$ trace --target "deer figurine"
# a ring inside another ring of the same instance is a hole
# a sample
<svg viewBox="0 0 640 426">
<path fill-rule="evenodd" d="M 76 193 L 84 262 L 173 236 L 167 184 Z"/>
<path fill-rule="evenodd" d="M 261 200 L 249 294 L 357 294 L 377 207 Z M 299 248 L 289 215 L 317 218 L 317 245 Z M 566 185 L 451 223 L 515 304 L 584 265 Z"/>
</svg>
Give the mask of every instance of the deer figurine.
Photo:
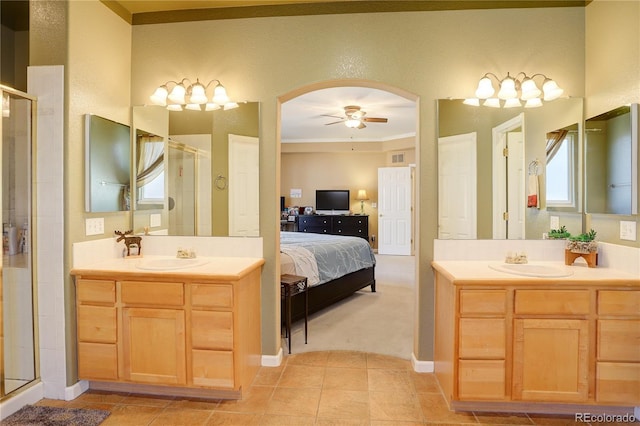
<svg viewBox="0 0 640 426">
<path fill-rule="evenodd" d="M 115 234 L 119 236 L 116 241 L 117 242 L 124 240 L 124 243 L 127 249 L 127 256 L 130 256 L 130 249 L 132 245 L 138 246 L 138 255 L 141 255 L 141 236 L 127 236 L 128 234 L 132 234 L 133 230 L 129 230 L 124 232 L 116 231 L 115 230 Z"/>
</svg>

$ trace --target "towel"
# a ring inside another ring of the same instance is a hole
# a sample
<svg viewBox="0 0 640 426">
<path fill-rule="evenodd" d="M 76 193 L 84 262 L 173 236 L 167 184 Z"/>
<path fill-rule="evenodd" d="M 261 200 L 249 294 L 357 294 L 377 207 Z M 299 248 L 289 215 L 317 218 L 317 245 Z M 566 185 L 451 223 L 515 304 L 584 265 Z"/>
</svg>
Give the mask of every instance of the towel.
<svg viewBox="0 0 640 426">
<path fill-rule="evenodd" d="M 532 208 L 539 208 L 539 184 L 538 175 L 534 174 L 530 174 L 528 177 L 528 190 L 527 203 L 527 207 Z"/>
</svg>

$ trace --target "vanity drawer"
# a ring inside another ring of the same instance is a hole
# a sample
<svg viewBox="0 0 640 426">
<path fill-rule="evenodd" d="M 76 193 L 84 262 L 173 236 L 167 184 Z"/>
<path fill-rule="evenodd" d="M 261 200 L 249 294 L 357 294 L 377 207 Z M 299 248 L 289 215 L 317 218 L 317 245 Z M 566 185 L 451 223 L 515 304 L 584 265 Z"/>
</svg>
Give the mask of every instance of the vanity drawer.
<svg viewBox="0 0 640 426">
<path fill-rule="evenodd" d="M 76 297 L 79 303 L 83 303 L 114 304 L 116 299 L 115 285 L 115 281 L 107 280 L 77 279 Z"/>
<path fill-rule="evenodd" d="M 630 316 L 640 316 L 640 291 L 604 290 L 598 292 L 598 314 L 603 315 Z"/>
<path fill-rule="evenodd" d="M 215 387 L 234 388 L 234 370 L 233 353 L 229 351 L 219 351 L 197 350 L 193 349 L 191 354 L 192 360 L 192 376 L 194 385 Z"/>
<path fill-rule="evenodd" d="M 638 406 L 640 403 L 640 364 L 636 363 L 620 363 L 598 362 L 596 369 L 596 401 L 602 403 L 613 403 L 617 405 L 626 404 Z"/>
<path fill-rule="evenodd" d="M 83 305 L 77 307 L 78 340 L 84 342 L 109 343 L 116 343 L 117 339 L 117 330 L 116 307 L 110 307 Z"/>
<path fill-rule="evenodd" d="M 97 380 L 114 380 L 118 379 L 118 367 L 117 348 L 115 344 L 90 343 L 80 342 L 78 345 L 78 376 L 80 379 Z"/>
<path fill-rule="evenodd" d="M 458 396 L 460 399 L 501 400 L 505 399 L 506 395 L 506 369 L 504 360 L 460 360 L 458 363 Z"/>
<path fill-rule="evenodd" d="M 506 311 L 506 290 L 460 290 L 460 314 L 493 314 L 504 315 Z"/>
<path fill-rule="evenodd" d="M 516 290 L 515 299 L 515 314 L 555 314 L 578 315 L 584 315 L 589 313 L 590 301 L 590 295 L 588 290 Z"/>
<path fill-rule="evenodd" d="M 459 323 L 459 357 L 466 359 L 504 359 L 506 350 L 506 327 L 504 319 L 492 319 L 462 318 Z"/>
<path fill-rule="evenodd" d="M 603 361 L 623 361 L 640 362 L 640 320 L 599 320 L 597 326 L 597 344 L 598 360 Z"/>
<path fill-rule="evenodd" d="M 180 306 L 184 305 L 184 292 L 183 283 L 167 282 L 153 282 L 123 281 L 121 284 L 121 299 L 124 304 L 129 305 L 141 305 Z"/>
<path fill-rule="evenodd" d="M 232 312 L 209 311 L 197 311 L 193 310 L 191 314 L 192 338 L 192 348 L 205 349 L 233 350 L 233 316 Z"/>
<path fill-rule="evenodd" d="M 213 308 L 233 308 L 233 289 L 231 285 L 221 284 L 191 284 L 191 303 L 192 307 Z"/>
</svg>

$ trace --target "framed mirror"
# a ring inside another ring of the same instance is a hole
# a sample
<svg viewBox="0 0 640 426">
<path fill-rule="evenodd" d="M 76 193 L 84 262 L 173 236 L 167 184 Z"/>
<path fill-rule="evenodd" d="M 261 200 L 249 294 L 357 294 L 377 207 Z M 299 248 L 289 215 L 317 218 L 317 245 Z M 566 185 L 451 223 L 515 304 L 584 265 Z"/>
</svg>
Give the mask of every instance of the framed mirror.
<svg viewBox="0 0 640 426">
<path fill-rule="evenodd" d="M 460 149 L 461 153 L 475 153 L 468 166 L 461 166 L 462 173 L 450 173 L 442 169 L 443 164 L 451 168 L 451 163 L 442 159 L 439 148 L 439 220 L 440 238 L 499 239 L 541 239 L 549 229 L 549 213 L 546 198 L 546 134 L 552 129 L 562 129 L 583 121 L 583 100 L 579 98 L 556 99 L 538 108 L 495 108 L 464 105 L 462 99 L 442 99 L 438 101 L 438 142 L 441 147 L 444 138 L 468 138 L 468 149 Z M 451 233 L 449 237 L 443 236 L 442 225 L 447 220 L 446 215 L 455 219 L 457 226 L 475 222 L 475 232 Z M 576 214 L 562 218 L 571 231 L 580 231 L 582 224 L 582 214 Z M 440 183 L 452 181 L 446 176 L 465 176 L 466 182 L 460 182 L 457 189 L 443 189 Z M 529 208 L 528 201 L 531 180 L 537 181 L 537 203 Z M 574 157 L 574 170 L 581 170 L 581 155 Z M 513 142 L 513 147 L 505 151 L 507 141 Z M 460 155 L 451 155 L 452 161 L 458 162 Z M 580 212 L 579 196 L 574 213 Z M 581 187 L 579 181 L 575 190 L 578 195 Z M 508 158 L 503 158 L 503 152 L 509 152 Z M 464 195 L 468 190 L 473 197 Z M 532 173 L 536 179 L 529 179 Z"/>
<path fill-rule="evenodd" d="M 148 144 L 156 143 L 164 148 L 160 167 L 163 173 L 156 172 L 157 189 L 162 187 L 163 192 L 136 179 L 136 198 L 132 225 L 134 232 L 166 235 L 205 236 L 259 236 L 259 102 L 247 102 L 234 109 L 210 111 L 169 111 L 159 106 L 141 106 L 133 108 L 133 122 L 136 133 Z M 160 156 L 148 156 L 147 160 L 143 160 L 144 149 L 137 149 L 135 155 L 137 165 L 132 174 L 144 169 L 144 164 L 150 164 Z"/>
<path fill-rule="evenodd" d="M 585 179 L 586 213 L 595 213 L 625 215 L 636 215 L 638 211 L 638 104 L 633 104 L 629 106 L 623 106 L 586 120 L 585 125 Z"/>
<path fill-rule="evenodd" d="M 131 187 L 130 173 L 131 167 L 130 161 L 131 139 L 130 127 L 126 125 L 92 114 L 85 114 L 85 212 L 105 212 L 128 211 L 131 207 L 131 199 L 130 195 Z"/>
</svg>

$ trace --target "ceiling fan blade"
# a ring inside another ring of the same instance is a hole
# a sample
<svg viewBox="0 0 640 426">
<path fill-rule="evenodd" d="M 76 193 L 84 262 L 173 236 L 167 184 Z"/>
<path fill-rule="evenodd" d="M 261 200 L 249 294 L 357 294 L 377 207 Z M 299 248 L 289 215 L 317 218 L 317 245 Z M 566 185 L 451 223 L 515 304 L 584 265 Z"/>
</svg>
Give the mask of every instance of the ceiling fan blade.
<svg viewBox="0 0 640 426">
<path fill-rule="evenodd" d="M 345 120 L 339 120 L 341 121 L 337 121 L 329 123 L 325 123 L 325 125 L 331 125 L 341 123 Z"/>
<path fill-rule="evenodd" d="M 386 123 L 388 122 L 388 119 L 386 118 L 372 117 L 364 117 L 362 120 L 366 122 Z"/>
<path fill-rule="evenodd" d="M 358 125 L 357 129 L 362 129 L 366 127 L 366 124 L 365 126 L 364 122 L 361 121 L 359 127 Z"/>
<path fill-rule="evenodd" d="M 342 116 L 338 116 L 329 114 L 322 114 L 319 116 L 330 117 L 340 119 L 344 119 L 346 118 Z"/>
</svg>

